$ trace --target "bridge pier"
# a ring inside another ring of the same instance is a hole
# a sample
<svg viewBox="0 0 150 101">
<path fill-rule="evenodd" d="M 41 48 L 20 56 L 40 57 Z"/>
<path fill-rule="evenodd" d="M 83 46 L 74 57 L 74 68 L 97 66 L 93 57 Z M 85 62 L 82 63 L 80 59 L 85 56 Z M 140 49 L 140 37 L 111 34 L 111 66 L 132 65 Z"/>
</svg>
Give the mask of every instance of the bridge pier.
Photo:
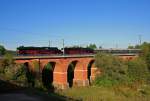
<svg viewBox="0 0 150 101">
<path fill-rule="evenodd" d="M 87 67 L 86 63 L 87 65 L 87 61 L 82 60 L 77 66 L 75 69 L 74 73 L 74 77 L 73 82 L 74 82 L 74 86 L 88 86 L 89 85 L 89 81 L 87 77 L 88 72 Z"/>
<path fill-rule="evenodd" d="M 75 73 L 73 81 L 74 86 L 88 86 L 89 84 L 89 80 L 87 78 L 87 70 L 76 70 Z"/>
<path fill-rule="evenodd" d="M 67 73 L 65 72 L 54 72 L 54 79 L 53 83 L 54 87 L 58 88 L 59 89 L 63 89 L 68 88 L 67 77 Z"/>
</svg>

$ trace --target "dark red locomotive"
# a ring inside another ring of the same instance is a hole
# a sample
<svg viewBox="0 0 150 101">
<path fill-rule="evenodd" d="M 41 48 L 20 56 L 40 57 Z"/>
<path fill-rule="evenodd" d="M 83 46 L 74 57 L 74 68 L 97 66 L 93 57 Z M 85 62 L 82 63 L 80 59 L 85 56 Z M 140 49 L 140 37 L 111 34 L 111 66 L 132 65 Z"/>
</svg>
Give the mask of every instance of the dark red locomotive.
<svg viewBox="0 0 150 101">
<path fill-rule="evenodd" d="M 55 55 L 62 54 L 62 51 L 60 50 L 56 47 L 28 47 L 20 46 L 22 47 L 18 47 L 17 50 L 18 55 Z"/>
</svg>

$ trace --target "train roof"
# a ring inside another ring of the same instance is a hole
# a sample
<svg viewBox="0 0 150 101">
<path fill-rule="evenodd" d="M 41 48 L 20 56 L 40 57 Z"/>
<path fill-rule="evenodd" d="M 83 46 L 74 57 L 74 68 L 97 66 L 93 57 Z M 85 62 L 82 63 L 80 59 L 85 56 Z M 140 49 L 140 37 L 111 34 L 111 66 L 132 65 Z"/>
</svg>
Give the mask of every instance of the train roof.
<svg viewBox="0 0 150 101">
<path fill-rule="evenodd" d="M 141 49 L 119 49 L 115 48 L 112 48 L 108 49 L 95 49 L 95 51 L 104 51 L 102 50 L 106 51 L 104 50 L 109 50 L 112 51 L 110 50 L 122 51 L 133 51 L 131 50 L 135 51 L 133 50 L 137 51 L 141 51 Z"/>
<path fill-rule="evenodd" d="M 42 49 L 47 50 L 58 50 L 58 48 L 56 47 L 36 47 L 30 46 L 26 47 L 23 46 L 19 47 L 18 46 L 17 50 L 44 50 Z"/>
<path fill-rule="evenodd" d="M 70 50 L 76 50 L 80 49 L 89 50 L 94 50 L 90 48 L 77 47 L 66 47 L 63 49 Z"/>
</svg>

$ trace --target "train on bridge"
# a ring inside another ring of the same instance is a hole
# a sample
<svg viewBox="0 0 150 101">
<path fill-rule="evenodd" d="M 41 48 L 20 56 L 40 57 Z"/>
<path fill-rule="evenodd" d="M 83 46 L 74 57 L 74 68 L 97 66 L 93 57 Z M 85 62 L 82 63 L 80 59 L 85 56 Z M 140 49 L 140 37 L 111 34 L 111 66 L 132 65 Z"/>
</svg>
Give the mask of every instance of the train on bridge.
<svg viewBox="0 0 150 101">
<path fill-rule="evenodd" d="M 61 50 L 56 47 L 26 47 L 20 46 L 22 47 L 18 47 L 17 50 L 17 54 L 20 55 L 63 55 L 64 54 L 69 55 L 84 54 L 94 54 L 94 50 L 89 48 L 83 48 L 79 47 L 75 48 L 67 48 L 61 49 Z"/>
<path fill-rule="evenodd" d="M 69 55 L 78 55 L 82 54 L 80 55 L 89 54 L 95 54 L 99 52 L 114 54 L 140 54 L 141 52 L 141 50 L 139 49 L 98 49 L 94 50 L 90 48 L 75 47 L 69 48 L 59 49 L 56 47 L 28 47 L 20 46 L 22 47 L 18 47 L 17 50 L 17 54 L 20 55 L 28 56 L 30 55 L 34 56 L 33 55 L 37 56 L 38 55 L 64 55 L 62 54 Z"/>
</svg>

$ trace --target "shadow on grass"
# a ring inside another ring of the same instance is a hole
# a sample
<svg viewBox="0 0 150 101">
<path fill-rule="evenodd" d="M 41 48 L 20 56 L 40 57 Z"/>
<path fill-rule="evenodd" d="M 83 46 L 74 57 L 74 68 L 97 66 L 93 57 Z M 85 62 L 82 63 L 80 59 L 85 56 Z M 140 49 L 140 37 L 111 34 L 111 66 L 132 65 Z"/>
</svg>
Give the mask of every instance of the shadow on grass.
<svg viewBox="0 0 150 101">
<path fill-rule="evenodd" d="M 0 100 L 3 101 L 83 101 L 81 100 L 74 100 L 74 99 L 63 96 L 61 96 L 58 94 L 51 92 L 53 93 L 49 92 L 50 93 L 42 91 L 41 91 L 37 89 L 33 88 L 27 88 L 21 87 L 11 83 L 1 80 L 0 81 Z"/>
</svg>

